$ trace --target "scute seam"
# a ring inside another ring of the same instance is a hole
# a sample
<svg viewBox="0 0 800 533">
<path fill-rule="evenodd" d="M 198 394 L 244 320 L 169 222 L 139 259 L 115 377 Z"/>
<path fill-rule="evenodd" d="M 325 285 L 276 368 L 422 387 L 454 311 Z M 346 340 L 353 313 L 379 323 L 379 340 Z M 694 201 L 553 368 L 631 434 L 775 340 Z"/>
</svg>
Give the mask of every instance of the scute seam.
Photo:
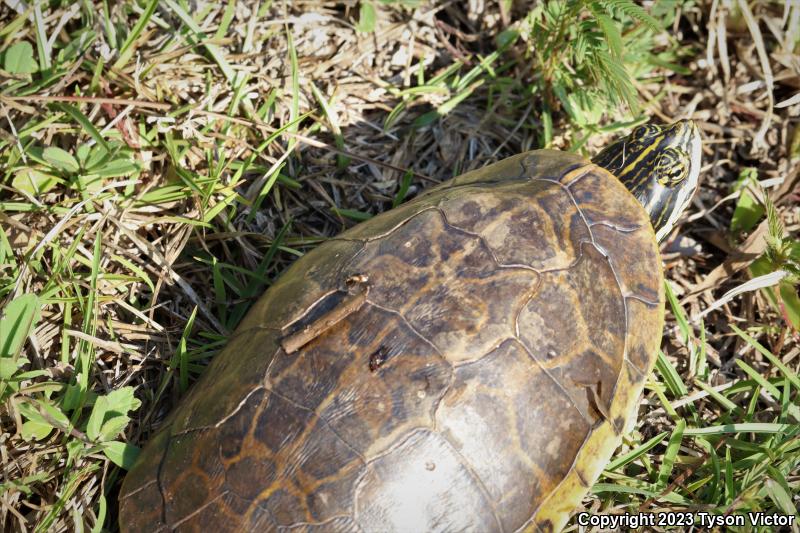
<svg viewBox="0 0 800 533">
<path fill-rule="evenodd" d="M 397 223 L 397 224 L 384 232 L 379 234 L 364 238 L 355 238 L 336 236 L 325 241 L 325 242 L 336 241 L 351 242 L 360 243 L 364 245 L 368 243 L 388 237 L 417 216 L 423 213 L 433 210 L 438 210 L 438 206 L 433 205 L 427 206 L 411 214 L 406 218 Z"/>
<path fill-rule="evenodd" d="M 353 495 L 352 510 L 351 514 L 353 518 L 354 522 L 358 523 L 358 499 L 359 489 L 367 475 L 371 472 L 371 464 L 381 458 L 388 455 L 398 448 L 402 446 L 417 433 L 423 431 L 429 431 L 432 429 L 422 426 L 417 426 L 411 428 L 399 437 L 395 443 L 379 453 L 370 458 L 367 462 L 365 471 L 356 479 L 353 485 Z"/>
<path fill-rule="evenodd" d="M 163 524 L 168 525 L 167 516 L 165 488 L 162 483 L 162 478 L 163 468 L 165 464 L 168 451 L 169 451 L 173 437 L 171 433 L 172 427 L 168 428 L 169 434 L 165 443 L 156 473 L 156 480 L 162 502 L 161 512 Z"/>
<path fill-rule="evenodd" d="M 232 489 L 228 489 L 228 494 L 234 497 L 244 501 L 248 503 L 248 508 L 254 504 L 259 509 L 265 512 L 269 517 L 272 523 L 276 529 L 280 527 L 275 517 L 272 512 L 269 508 L 263 506 L 261 503 L 242 496 Z"/>
<path fill-rule="evenodd" d="M 495 502 L 486 486 L 481 478 L 476 472 L 469 462 L 447 437 L 445 434 L 437 432 L 437 435 L 441 437 L 444 442 L 450 447 L 452 451 L 457 457 L 459 462 L 467 471 L 472 478 L 476 483 L 484 497 L 490 506 L 496 523 L 501 533 L 504 533 L 504 529 L 496 507 Z"/>
<path fill-rule="evenodd" d="M 189 520 L 201 512 L 207 507 L 211 505 L 226 495 L 230 491 L 227 489 L 222 491 L 216 496 L 199 507 L 187 515 L 173 523 L 168 526 L 173 532 L 181 524 Z"/>
<path fill-rule="evenodd" d="M 287 397 L 277 392 L 272 388 L 265 386 L 265 389 L 270 393 L 300 409 L 304 410 L 315 416 L 325 424 L 338 439 L 358 457 L 360 461 L 366 465 L 368 461 L 366 459 L 359 451 L 342 437 L 333 427 L 327 419 L 315 410 L 302 405 Z M 325 405 L 322 402 L 320 406 Z"/>
<path fill-rule="evenodd" d="M 589 430 L 581 445 L 578 449 L 578 452 L 573 460 L 573 462 L 561 482 L 556 485 L 551 493 L 557 491 L 563 482 L 575 470 L 580 452 L 586 445 L 586 444 L 591 438 L 594 432 L 595 428 L 593 425 Z M 533 512 L 527 521 L 524 522 L 514 533 L 521 531 L 526 527 L 532 523 L 540 530 L 534 521 L 533 523 L 534 518 L 538 513 L 541 508 L 541 503 Z"/>
<path fill-rule="evenodd" d="M 510 263 L 503 263 L 498 259 L 494 249 L 491 246 L 486 240 L 484 236 L 480 234 L 455 225 L 449 221 L 446 214 L 442 208 L 437 205 L 437 209 L 441 215 L 443 223 L 448 227 L 457 232 L 461 232 L 465 235 L 475 238 L 479 241 L 481 245 L 490 255 L 496 266 L 500 269 L 522 269 L 535 272 L 540 275 L 541 271 L 529 265 Z"/>
<path fill-rule="evenodd" d="M 247 393 L 243 399 L 237 405 L 232 411 L 213 424 L 204 426 L 198 426 L 184 429 L 178 432 L 171 434 L 170 438 L 181 436 L 193 432 L 213 429 L 218 428 L 239 412 L 252 395 L 266 388 L 262 385 L 258 385 L 254 389 Z"/>
<path fill-rule="evenodd" d="M 502 347 L 506 343 L 520 340 L 517 336 L 513 335 L 501 338 L 499 342 L 491 347 L 484 353 L 477 357 L 472 359 L 460 361 L 453 364 L 454 369 L 459 369 L 463 367 L 479 363 L 485 358 Z"/>
<path fill-rule="evenodd" d="M 157 483 L 157 479 L 154 478 L 146 483 L 127 493 L 119 496 L 119 500 L 123 500 L 133 496 L 152 485 Z"/>
<path fill-rule="evenodd" d="M 513 339 L 521 346 L 526 353 L 529 359 L 534 362 L 534 363 L 556 386 L 559 391 L 566 397 L 570 404 L 574 407 L 584 420 L 588 423 L 590 427 L 593 427 L 595 423 L 594 419 L 590 417 L 579 408 L 570 394 L 566 391 L 561 383 L 550 373 L 548 369 L 543 366 L 534 355 L 528 346 L 519 338 L 514 337 Z"/>
<path fill-rule="evenodd" d="M 434 343 L 421 334 L 405 316 L 402 312 L 382 305 L 367 298 L 366 303 L 382 311 L 395 315 L 400 318 L 413 333 L 432 348 L 443 360 L 449 363 L 443 356 L 438 348 Z"/>
</svg>

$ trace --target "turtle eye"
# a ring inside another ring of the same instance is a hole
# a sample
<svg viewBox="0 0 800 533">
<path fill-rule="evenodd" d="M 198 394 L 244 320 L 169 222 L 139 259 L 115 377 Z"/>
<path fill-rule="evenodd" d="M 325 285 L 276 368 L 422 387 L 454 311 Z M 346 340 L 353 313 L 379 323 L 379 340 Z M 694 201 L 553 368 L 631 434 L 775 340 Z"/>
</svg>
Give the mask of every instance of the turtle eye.
<svg viewBox="0 0 800 533">
<path fill-rule="evenodd" d="M 663 185 L 669 185 L 673 186 L 679 184 L 688 176 L 689 172 L 690 157 L 687 151 L 680 148 L 670 147 L 666 147 L 661 153 L 658 158 L 656 165 L 656 175 L 659 182 Z"/>
<path fill-rule="evenodd" d="M 660 132 L 662 130 L 659 126 L 652 124 L 643 124 L 634 129 L 630 136 L 631 140 L 636 141 L 642 140 L 652 136 Z"/>
</svg>

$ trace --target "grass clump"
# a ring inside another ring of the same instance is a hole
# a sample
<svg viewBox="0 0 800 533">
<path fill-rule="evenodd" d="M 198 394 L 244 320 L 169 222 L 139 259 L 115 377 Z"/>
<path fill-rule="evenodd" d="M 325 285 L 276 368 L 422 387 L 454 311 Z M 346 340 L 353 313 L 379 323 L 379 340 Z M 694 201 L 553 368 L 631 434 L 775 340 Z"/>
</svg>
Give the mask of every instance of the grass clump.
<svg viewBox="0 0 800 533">
<path fill-rule="evenodd" d="M 675 59 L 675 46 L 669 46 L 664 27 L 671 24 L 673 16 L 663 2 L 656 3 L 651 9 L 655 16 L 630 0 L 598 1 L 578 0 L 549 0 L 536 6 L 523 20 L 521 32 L 527 44 L 527 55 L 532 61 L 534 86 L 542 98 L 543 121 L 547 124 L 552 122 L 551 113 L 560 106 L 576 126 L 584 128 L 597 126 L 612 110 L 624 105 L 634 117 L 641 112 L 641 103 L 636 81 L 652 76 L 658 63 L 664 64 L 664 58 Z M 654 52 L 658 47 L 664 50 L 659 55 Z"/>
</svg>

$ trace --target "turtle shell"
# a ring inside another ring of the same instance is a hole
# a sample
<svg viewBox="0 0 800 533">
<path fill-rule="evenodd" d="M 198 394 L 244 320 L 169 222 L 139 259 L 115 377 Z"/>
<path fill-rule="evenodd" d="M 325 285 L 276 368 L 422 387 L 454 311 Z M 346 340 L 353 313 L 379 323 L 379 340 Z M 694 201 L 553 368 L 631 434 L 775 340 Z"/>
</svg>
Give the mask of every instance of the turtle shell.
<svg viewBox="0 0 800 533">
<path fill-rule="evenodd" d="M 122 530 L 381 531 L 480 531 L 559 530 L 605 466 L 632 417 L 659 344 L 663 319 L 662 270 L 655 237 L 645 210 L 614 176 L 575 154 L 533 150 L 455 178 L 320 245 L 293 264 L 260 299 L 193 388 L 145 448 L 126 477 L 120 495 Z"/>
</svg>

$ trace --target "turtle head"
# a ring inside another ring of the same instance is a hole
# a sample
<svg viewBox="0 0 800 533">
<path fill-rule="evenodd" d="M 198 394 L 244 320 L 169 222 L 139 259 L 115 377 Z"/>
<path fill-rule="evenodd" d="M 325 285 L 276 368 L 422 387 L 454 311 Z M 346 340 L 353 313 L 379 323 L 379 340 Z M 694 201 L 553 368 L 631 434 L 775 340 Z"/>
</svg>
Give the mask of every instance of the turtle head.
<svg viewBox="0 0 800 533">
<path fill-rule="evenodd" d="M 689 120 L 682 120 L 669 125 L 660 126 L 652 124 L 639 125 L 631 134 L 614 142 L 593 158 L 593 162 L 615 175 L 643 205 L 648 212 L 659 243 L 666 237 L 688 204 L 697 187 L 701 163 L 701 136 L 695 124 Z"/>
</svg>

